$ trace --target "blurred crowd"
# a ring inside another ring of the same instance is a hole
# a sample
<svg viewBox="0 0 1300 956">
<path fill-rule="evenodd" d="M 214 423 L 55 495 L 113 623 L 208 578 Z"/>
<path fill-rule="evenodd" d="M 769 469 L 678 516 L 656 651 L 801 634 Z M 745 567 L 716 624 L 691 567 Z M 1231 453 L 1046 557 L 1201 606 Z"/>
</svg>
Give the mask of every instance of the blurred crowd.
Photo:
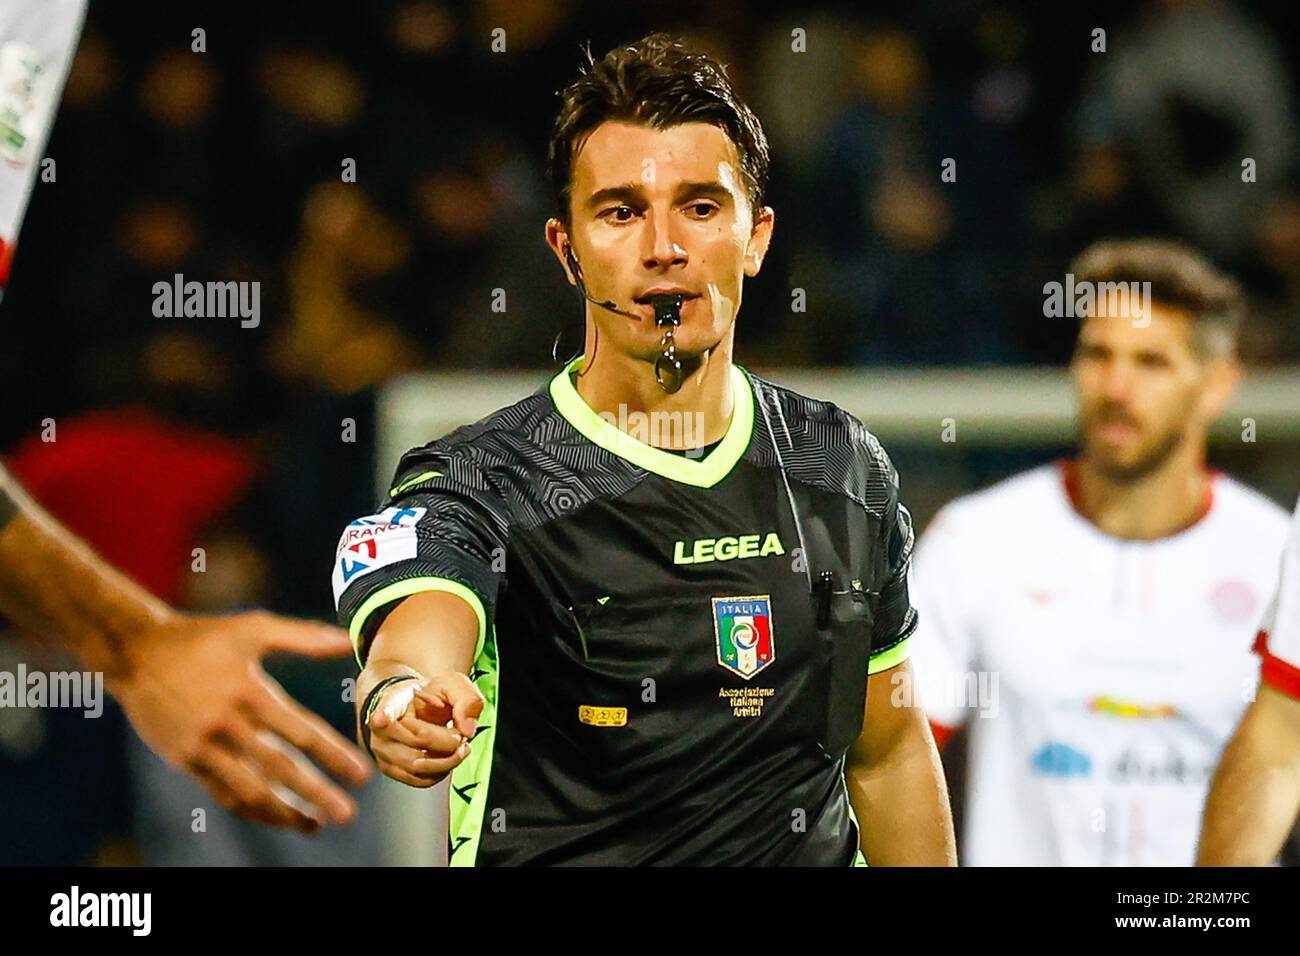
<svg viewBox="0 0 1300 956">
<path fill-rule="evenodd" d="M 600 3 L 559 0 L 376 0 L 363 4 L 93 2 L 48 151 L 57 179 L 37 186 L 2 306 L 0 450 L 41 501 L 126 569 L 178 604 L 213 611 L 258 604 L 301 615 L 329 616 L 328 566 L 339 527 L 374 500 L 374 397 L 388 379 L 414 369 L 534 368 L 544 375 L 556 334 L 581 322 L 582 306 L 541 238 L 551 208 L 542 164 L 558 91 L 575 76 L 585 42 L 596 55 L 656 28 L 680 34 L 717 56 L 765 125 L 774 158 L 768 202 L 777 210 L 777 232 L 762 275 L 747 285 L 737 351 L 746 366 L 1048 364 L 1067 358 L 1075 326 L 1043 317 L 1042 289 L 1086 243 L 1101 236 L 1155 234 L 1184 238 L 1242 279 L 1253 305 L 1241 349 L 1256 365 L 1300 362 L 1300 156 L 1297 151 L 1297 33 L 1285 33 L 1286 3 L 1157 2 L 1062 5 L 919 1 L 876 16 L 851 3 L 817 3 L 787 14 L 756 0 Z M 33 752 L 0 713 L 0 760 L 24 771 L 0 774 L 0 800 L 44 818 L 81 813 L 64 841 L 12 843 L 24 859 L 70 863 L 104 853 L 104 838 L 160 799 L 164 784 L 112 802 L 113 819 L 89 823 L 87 792 L 125 793 L 121 722 L 103 721 L 104 743 L 86 775 L 60 778 L 58 747 Z M 234 319 L 156 318 L 151 287 L 180 272 L 186 279 L 260 282 L 262 321 L 252 329 Z M 345 661 L 286 672 L 285 682 L 345 728 L 351 712 L 331 691 L 351 670 Z M 189 574 L 197 540 L 205 543 L 208 575 Z M 167 844 L 152 815 L 145 824 L 157 860 Z M 33 817 L 17 812 L 2 826 L 22 835 Z M 807 312 L 790 311 L 794 288 L 805 289 Z M 39 439 L 46 419 L 57 424 L 58 442 Z M 492 311 L 494 289 L 505 289 L 507 310 Z M 955 181 L 940 180 L 944 160 L 955 159 Z M 377 855 L 374 832 L 356 838 Z"/>
</svg>

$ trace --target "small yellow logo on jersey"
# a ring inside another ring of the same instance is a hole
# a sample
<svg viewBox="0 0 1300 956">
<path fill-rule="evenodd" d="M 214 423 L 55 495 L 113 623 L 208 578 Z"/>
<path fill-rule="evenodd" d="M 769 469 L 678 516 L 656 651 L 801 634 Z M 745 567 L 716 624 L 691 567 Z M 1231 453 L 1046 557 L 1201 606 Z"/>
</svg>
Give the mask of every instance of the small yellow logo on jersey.
<svg viewBox="0 0 1300 956">
<path fill-rule="evenodd" d="M 1167 704 L 1149 705 L 1127 701 L 1103 695 L 1091 699 L 1086 707 L 1092 712 L 1127 719 L 1160 719 L 1180 716 L 1176 706 Z"/>
<path fill-rule="evenodd" d="M 627 725 L 628 715 L 627 707 L 607 707 L 587 705 L 580 705 L 578 711 L 579 722 L 598 727 L 620 727 Z"/>
</svg>

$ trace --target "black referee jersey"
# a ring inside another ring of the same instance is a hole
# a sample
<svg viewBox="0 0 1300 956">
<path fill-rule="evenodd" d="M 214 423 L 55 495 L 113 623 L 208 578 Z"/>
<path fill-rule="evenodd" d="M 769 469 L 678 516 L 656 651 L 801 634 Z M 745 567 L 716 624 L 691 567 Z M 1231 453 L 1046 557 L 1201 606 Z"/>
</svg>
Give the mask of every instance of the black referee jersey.
<svg viewBox="0 0 1300 956">
<path fill-rule="evenodd" d="M 418 591 L 443 590 L 463 596 L 476 610 L 480 629 L 471 677 L 487 699 L 470 755 L 452 774 L 450 860 L 453 865 L 542 864 L 863 864 L 843 773 L 844 752 L 861 730 L 866 677 L 904 662 L 916 618 L 906 591 L 913 532 L 892 465 L 876 438 L 847 412 L 733 368 L 734 414 L 724 438 L 704 458 L 681 457 L 636 440 L 588 407 L 573 385 L 580 357 L 530 397 L 403 456 L 382 511 L 350 523 L 340 539 L 333 576 L 337 610 L 363 662 L 374 631 L 395 602 Z"/>
</svg>

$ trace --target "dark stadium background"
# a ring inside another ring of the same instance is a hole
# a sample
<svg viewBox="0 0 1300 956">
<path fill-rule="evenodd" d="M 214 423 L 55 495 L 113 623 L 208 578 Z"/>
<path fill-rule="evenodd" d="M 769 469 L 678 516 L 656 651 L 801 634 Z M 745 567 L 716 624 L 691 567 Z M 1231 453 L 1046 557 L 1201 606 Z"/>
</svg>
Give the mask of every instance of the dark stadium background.
<svg viewBox="0 0 1300 956">
<path fill-rule="evenodd" d="M 1252 365 L 1300 363 L 1300 165 L 1294 108 L 1299 45 L 1287 2 L 1213 5 L 1204 49 L 1265 49 L 1228 108 L 1169 93 L 1157 102 L 1173 118 L 1163 163 L 1152 163 L 1143 123 L 1106 91 L 1111 60 L 1089 52 L 1090 30 L 1105 27 L 1112 48 L 1129 36 L 1159 36 L 1180 3 L 1017 4 L 919 1 L 875 14 L 854 3 L 819 3 L 785 14 L 762 2 L 425 2 L 189 4 L 100 0 L 93 5 L 47 153 L 57 161 L 57 182 L 37 184 L 0 316 L 0 450 L 58 516 L 161 594 L 212 611 L 257 604 L 304 616 L 330 616 L 328 566 L 340 526 L 374 501 L 374 395 L 393 375 L 414 369 L 535 369 L 541 383 L 555 333 L 580 321 L 581 308 L 541 239 L 550 208 L 542 164 L 557 91 L 574 76 L 584 41 L 597 53 L 657 28 L 688 36 L 722 59 L 769 132 L 777 232 L 762 275 L 746 285 L 737 356 L 752 367 L 823 366 L 916 367 L 1053 365 L 1068 358 L 1074 325 L 1042 318 L 1042 289 L 1088 241 L 1108 235 L 1162 234 L 1189 240 L 1243 280 L 1253 305 L 1241 349 Z M 189 842 L 168 814 L 201 801 L 140 754 L 116 713 L 86 732 L 81 720 L 51 711 L 39 733 L 0 711 L 0 862 L 370 862 L 383 856 L 377 821 L 314 843 L 229 822 Z M 889 443 L 919 526 L 949 497 L 1066 450 L 998 451 Z M 1276 102 L 1293 107 L 1260 172 L 1259 203 L 1204 222 L 1186 214 L 1200 197 L 1170 191 L 1170 170 L 1198 173 L 1235 163 Z M 235 319 L 155 319 L 151 286 L 180 272 L 188 279 L 260 281 L 262 324 L 244 330 Z M 1216 448 L 1216 462 L 1289 504 L 1300 459 L 1294 447 Z M 352 669 L 343 663 L 281 670 L 288 687 L 346 728 L 337 688 Z M 165 477 L 151 501 L 130 493 L 141 468 Z M 218 574 L 186 575 L 195 541 Z M 938 188 L 939 161 L 958 157 L 958 182 Z M 807 30 L 809 55 L 786 56 L 794 27 Z M 790 289 L 807 289 L 809 312 L 791 314 Z M 506 315 L 488 311 L 491 289 L 508 291 Z M 508 53 L 489 51 L 492 28 L 506 29 Z M 340 183 L 340 162 L 356 159 L 357 183 Z M 193 28 L 206 30 L 207 53 L 190 52 Z M 340 421 L 355 420 L 357 441 L 340 442 Z M 45 420 L 55 421 L 61 442 L 40 442 Z"/>
</svg>

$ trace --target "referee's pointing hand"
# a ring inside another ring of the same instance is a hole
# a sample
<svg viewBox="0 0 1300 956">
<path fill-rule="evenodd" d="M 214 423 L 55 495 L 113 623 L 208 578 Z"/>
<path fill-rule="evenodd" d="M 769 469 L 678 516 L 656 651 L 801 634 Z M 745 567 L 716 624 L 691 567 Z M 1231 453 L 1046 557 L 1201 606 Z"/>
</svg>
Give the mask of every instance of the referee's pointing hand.
<svg viewBox="0 0 1300 956">
<path fill-rule="evenodd" d="M 381 771 L 389 777 L 414 787 L 427 788 L 437 784 L 470 754 L 470 746 L 484 702 L 482 695 L 465 674 L 444 672 L 424 682 L 410 681 L 396 684 L 388 690 L 370 718 L 371 748 Z"/>
</svg>

